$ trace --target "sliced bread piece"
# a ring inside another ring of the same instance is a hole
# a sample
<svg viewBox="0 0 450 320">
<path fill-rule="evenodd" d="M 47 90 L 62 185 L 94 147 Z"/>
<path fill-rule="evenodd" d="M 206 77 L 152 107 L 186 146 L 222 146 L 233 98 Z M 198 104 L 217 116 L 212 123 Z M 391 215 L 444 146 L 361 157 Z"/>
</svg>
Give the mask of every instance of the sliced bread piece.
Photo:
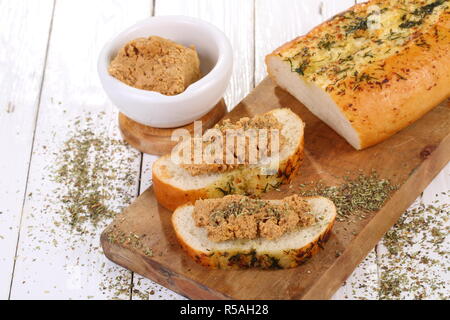
<svg viewBox="0 0 450 320">
<path fill-rule="evenodd" d="M 237 239 L 218 242 L 211 241 L 208 237 L 206 228 L 196 226 L 193 216 L 194 206 L 189 204 L 180 207 L 172 214 L 172 223 L 179 241 L 181 245 L 188 255 L 201 265 L 216 269 L 238 269 L 254 267 L 266 269 L 282 269 L 295 267 L 308 259 L 322 248 L 322 243 L 328 239 L 336 217 L 336 208 L 332 201 L 323 197 L 303 198 L 308 202 L 311 208 L 311 213 L 316 217 L 316 222 L 312 225 L 287 233 L 276 239 L 272 240 L 261 238 L 250 240 Z M 269 200 L 276 202 L 281 200 Z"/>
<path fill-rule="evenodd" d="M 185 169 L 171 160 L 171 155 L 167 155 L 160 158 L 153 164 L 152 175 L 154 192 L 159 203 L 166 208 L 172 211 L 183 204 L 192 203 L 199 199 L 219 198 L 229 194 L 238 194 L 257 195 L 279 186 L 279 185 L 290 181 L 297 171 L 303 159 L 304 137 L 304 123 L 291 109 L 283 108 L 268 112 L 275 117 L 282 126 L 281 133 L 284 137 L 284 142 L 280 147 L 278 172 L 264 172 L 258 164 L 252 164 L 221 173 L 206 173 L 198 175 L 193 175 Z"/>
</svg>

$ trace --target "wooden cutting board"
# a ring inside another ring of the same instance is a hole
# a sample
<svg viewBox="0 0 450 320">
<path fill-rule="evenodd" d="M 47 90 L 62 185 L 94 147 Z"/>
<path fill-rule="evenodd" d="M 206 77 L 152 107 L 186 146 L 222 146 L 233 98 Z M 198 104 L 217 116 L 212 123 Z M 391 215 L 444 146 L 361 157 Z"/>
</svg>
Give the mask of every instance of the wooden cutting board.
<svg viewBox="0 0 450 320">
<path fill-rule="evenodd" d="M 378 212 L 369 214 L 363 219 L 355 218 L 337 223 L 329 240 L 318 254 L 298 268 L 272 271 L 260 270 L 239 270 L 235 271 L 211 270 L 196 264 L 182 251 L 176 240 L 170 222 L 171 213 L 157 204 L 151 187 L 130 205 L 102 234 L 101 241 L 106 256 L 118 264 L 153 280 L 189 298 L 201 299 L 327 299 L 337 290 L 360 262 L 445 165 L 450 160 L 450 100 L 445 101 L 418 121 L 381 144 L 362 151 L 357 151 L 289 94 L 275 85 L 270 79 L 266 79 L 226 117 L 234 119 L 266 112 L 274 108 L 289 107 L 306 122 L 305 141 L 305 160 L 292 184 L 295 187 L 283 186 L 280 191 L 268 192 L 263 198 L 280 198 L 292 193 L 297 185 L 306 182 L 322 180 L 326 184 L 334 185 L 338 182 L 337 178 L 359 170 L 369 173 L 374 168 L 382 178 L 387 178 L 400 187 Z"/>
</svg>

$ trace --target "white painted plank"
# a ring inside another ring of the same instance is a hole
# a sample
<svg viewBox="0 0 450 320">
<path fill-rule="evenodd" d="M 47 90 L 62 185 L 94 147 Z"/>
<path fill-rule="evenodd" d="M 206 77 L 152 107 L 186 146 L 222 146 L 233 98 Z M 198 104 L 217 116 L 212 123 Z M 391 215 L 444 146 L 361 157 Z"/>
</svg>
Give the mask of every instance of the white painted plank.
<svg viewBox="0 0 450 320">
<path fill-rule="evenodd" d="M 290 0 L 282 0 L 278 1 L 266 0 L 257 0 L 255 7 L 255 17 L 256 21 L 255 30 L 255 65 L 256 83 L 258 83 L 267 76 L 264 60 L 265 56 L 281 45 L 297 37 L 306 33 L 326 19 L 348 8 L 354 4 L 354 0 L 340 0 L 342 1 L 328 0 L 319 1 L 313 0 L 300 1 Z"/>
<path fill-rule="evenodd" d="M 298 1 L 294 0 L 280 0 L 276 1 L 268 0 L 257 0 L 255 4 L 255 79 L 257 84 L 266 77 L 265 56 L 284 43 L 306 33 L 321 22 L 323 18 L 320 11 L 321 5 L 321 1 L 311 0 Z"/>
<path fill-rule="evenodd" d="M 373 300 L 378 299 L 378 267 L 376 261 L 376 254 L 375 250 L 371 250 L 367 256 L 354 271 L 351 275 L 332 297 L 333 300 Z"/>
<path fill-rule="evenodd" d="M 38 1 L 29 0 L 25 1 L 0 1 L 0 67 L 0 148 L 1 152 L 0 161 L 0 294 L 0 300 L 7 299 L 9 294 L 22 209 L 24 197 L 36 117 L 45 61 L 46 52 L 53 8 L 53 0 Z"/>
<path fill-rule="evenodd" d="M 248 94 L 253 87 L 253 65 L 254 61 L 253 50 L 254 45 L 253 36 L 253 0 L 191 0 L 187 1 L 183 0 L 157 0 L 155 6 L 155 15 L 176 15 L 178 14 L 200 18 L 213 24 L 223 31 L 227 35 L 231 42 L 234 54 L 234 65 L 233 74 L 227 91 L 225 95 L 225 100 L 230 110 L 232 108 Z"/>
<path fill-rule="evenodd" d="M 436 177 L 424 191 L 422 195 L 422 202 L 426 204 L 432 204 L 434 201 L 450 203 L 450 197 L 449 199 L 450 194 L 448 192 L 450 189 L 450 162 L 444 168 Z"/>
<path fill-rule="evenodd" d="M 234 54 L 234 69 L 230 84 L 225 94 L 225 100 L 229 109 L 231 109 L 250 92 L 254 85 L 254 61 L 253 50 L 254 46 L 253 25 L 253 0 L 217 0 L 213 1 L 207 0 L 157 0 L 155 6 L 155 15 L 185 15 L 199 18 L 209 22 L 217 26 L 227 35 L 231 42 Z M 153 282 L 138 275 L 134 275 L 134 290 L 133 299 L 181 299 L 183 297 L 159 286 Z M 141 176 L 141 191 L 143 191 L 151 185 L 151 167 L 157 157 L 148 155 L 144 155 L 143 162 L 143 170 Z"/>
<path fill-rule="evenodd" d="M 346 10 L 352 6 L 356 4 L 355 0 L 323 0 L 322 5 L 320 10 L 322 14 L 323 18 L 324 21 L 329 19 L 338 14 Z"/>
<path fill-rule="evenodd" d="M 255 67 L 256 83 L 258 83 L 267 76 L 264 60 L 265 56 L 281 45 L 293 39 L 298 36 L 305 34 L 320 23 L 336 14 L 345 10 L 354 5 L 354 0 L 325 0 L 321 1 L 311 0 L 300 1 L 290 0 L 281 0 L 277 1 L 267 0 L 257 0 L 255 6 L 255 17 L 256 21 L 255 30 Z"/>
<path fill-rule="evenodd" d="M 61 158 L 64 141 L 77 134 L 81 128 L 89 127 L 95 135 L 107 142 L 117 138 L 117 112 L 100 87 L 96 72 L 96 61 L 102 45 L 119 31 L 150 14 L 151 2 L 147 0 L 129 2 L 124 0 L 83 1 L 57 0 L 45 76 L 27 189 L 19 246 L 11 293 L 11 298 L 31 299 L 35 298 L 44 299 L 116 298 L 130 299 L 131 273 L 109 262 L 99 249 L 99 236 L 109 219 L 101 220 L 96 227 L 87 222 L 83 234 L 70 229 L 63 219 L 68 217 L 62 201 L 67 192 L 66 186 L 53 181 L 55 171 Z M 141 154 L 129 147 L 113 146 L 105 150 L 90 149 L 88 161 L 91 170 L 99 156 L 107 159 L 108 172 L 99 172 L 96 179 L 99 183 L 98 192 L 106 188 L 112 195 L 107 204 L 117 212 L 136 196 Z M 129 185 L 123 182 L 123 175 L 129 175 Z M 82 120 L 77 125 L 77 118 Z M 110 175 L 118 177 L 105 178 Z"/>
<path fill-rule="evenodd" d="M 430 184 L 423 193 L 379 243 L 377 250 L 380 278 L 380 298 L 385 299 L 450 299 L 450 276 L 449 261 L 450 246 L 448 229 L 450 229 L 450 164 L 448 164 Z"/>
</svg>

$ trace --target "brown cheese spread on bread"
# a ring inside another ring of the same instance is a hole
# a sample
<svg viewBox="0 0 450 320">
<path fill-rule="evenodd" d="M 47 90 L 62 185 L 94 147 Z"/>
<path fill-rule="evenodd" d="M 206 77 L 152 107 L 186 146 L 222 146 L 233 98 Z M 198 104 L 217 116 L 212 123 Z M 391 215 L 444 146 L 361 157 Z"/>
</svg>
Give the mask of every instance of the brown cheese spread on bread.
<svg viewBox="0 0 450 320">
<path fill-rule="evenodd" d="M 220 199 L 215 199 L 197 200 L 194 207 L 193 217 L 197 226 L 206 228 L 208 233 L 208 238 L 212 241 L 216 242 L 235 239 L 254 239 L 258 238 L 275 239 L 280 237 L 284 234 L 295 230 L 302 227 L 307 227 L 315 222 L 315 218 L 310 212 L 310 207 L 308 202 L 296 195 L 287 197 L 280 201 L 272 202 L 251 198 L 239 195 L 231 195 Z"/>
<path fill-rule="evenodd" d="M 268 72 L 278 85 L 288 91 L 304 104 L 317 116 L 345 138 L 355 149 L 361 149 L 375 144 L 384 140 L 418 119 L 450 95 L 450 6 L 450 0 L 374 0 L 355 6 L 318 26 L 306 35 L 298 38 L 282 46 L 266 57 Z"/>
<path fill-rule="evenodd" d="M 210 268 L 221 269 L 243 269 L 256 267 L 266 269 L 293 268 L 304 262 L 322 249 L 326 248 L 325 243 L 331 233 L 336 217 L 336 208 L 331 200 L 321 197 L 308 197 L 302 198 L 294 196 L 279 200 L 265 200 L 261 202 L 251 199 L 252 203 L 244 207 L 238 217 L 251 216 L 251 207 L 256 207 L 254 216 L 247 221 L 229 224 L 225 224 L 234 234 L 230 236 L 218 236 L 222 231 L 212 230 L 218 239 L 233 238 L 225 241 L 215 241 L 211 239 L 211 234 L 205 225 L 209 223 L 213 210 L 220 209 L 220 202 L 209 202 L 203 203 L 198 201 L 197 208 L 191 204 L 183 205 L 176 209 L 171 218 L 175 233 L 180 244 L 189 256 L 197 263 Z M 254 227 L 257 223 L 262 226 L 275 217 L 281 217 L 279 225 L 288 226 L 283 228 L 291 230 L 276 238 L 280 232 L 268 231 L 280 229 L 273 223 L 268 223 L 266 228 L 262 228 L 260 232 Z M 261 233 L 269 234 L 268 238 L 261 237 L 250 239 Z M 229 206 L 233 198 L 226 198 Z M 273 212 L 281 209 L 285 210 L 279 214 Z M 281 222 L 283 215 L 288 222 Z M 286 211 L 283 203 L 288 206 Z M 259 218 L 255 218 L 261 211 Z M 269 208 L 268 203 L 274 206 Z M 260 210 L 259 206 L 266 208 Z M 241 237 L 244 232 L 246 237 Z M 240 201 L 238 197 L 234 201 Z M 264 217 L 260 215 L 264 212 Z"/>
<path fill-rule="evenodd" d="M 277 130 L 278 134 L 278 145 L 280 148 L 286 138 L 281 134 L 282 124 L 270 113 L 258 115 L 252 118 L 244 117 L 234 122 L 228 119 L 226 119 L 213 127 L 224 139 L 219 139 L 214 135 L 205 134 L 200 140 L 206 150 L 214 151 L 217 150 L 223 150 L 223 154 L 216 158 L 214 163 L 194 163 L 194 156 L 192 155 L 190 164 L 181 164 L 181 166 L 194 176 L 207 173 L 226 172 L 249 164 L 251 159 L 249 155 L 251 134 L 256 138 L 258 150 L 267 150 L 267 155 L 270 156 L 272 149 L 272 136 L 269 130 Z M 230 136 L 231 143 L 227 145 L 227 132 L 236 132 L 236 135 Z M 267 139 L 262 139 L 259 130 L 266 129 L 267 135 Z M 233 157 L 231 164 L 227 160 L 227 147 L 230 155 Z M 244 152 L 240 155 L 237 150 L 241 146 Z M 194 138 L 191 140 L 192 146 L 191 150 L 194 150 Z M 244 141 L 243 145 L 239 146 L 238 141 Z M 239 140 L 240 137 L 245 140 Z"/>
</svg>

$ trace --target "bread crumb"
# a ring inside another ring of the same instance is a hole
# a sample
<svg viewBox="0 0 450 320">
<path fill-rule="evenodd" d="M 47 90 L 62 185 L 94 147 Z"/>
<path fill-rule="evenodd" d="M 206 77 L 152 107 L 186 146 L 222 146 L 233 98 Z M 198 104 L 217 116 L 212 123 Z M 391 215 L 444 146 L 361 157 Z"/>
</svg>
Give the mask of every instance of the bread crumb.
<svg viewBox="0 0 450 320">
<path fill-rule="evenodd" d="M 131 86 L 140 89 L 158 92 L 165 95 L 176 95 L 183 92 L 188 86 L 200 78 L 200 62 L 195 47 L 187 48 L 170 40 L 155 36 L 147 38 L 140 38 L 130 41 L 123 47 L 119 51 L 116 57 L 111 61 L 109 69 L 110 75 Z"/>
</svg>

